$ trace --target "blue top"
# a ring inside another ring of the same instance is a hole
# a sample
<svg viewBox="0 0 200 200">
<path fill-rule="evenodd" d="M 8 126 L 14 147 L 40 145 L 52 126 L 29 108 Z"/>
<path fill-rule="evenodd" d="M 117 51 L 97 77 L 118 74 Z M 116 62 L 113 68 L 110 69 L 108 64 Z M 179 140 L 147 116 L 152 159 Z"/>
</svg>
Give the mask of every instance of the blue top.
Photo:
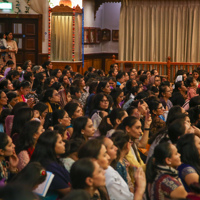
<svg viewBox="0 0 200 200">
<path fill-rule="evenodd" d="M 193 173 L 197 173 L 197 172 L 194 167 L 190 166 L 192 165 L 184 164 L 184 163 L 180 165 L 177 170 L 178 170 L 179 174 L 179 176 L 184 186 L 186 191 L 188 192 L 192 192 L 191 191 L 186 182 L 185 181 L 185 177 L 189 174 Z"/>
<path fill-rule="evenodd" d="M 127 173 L 125 165 L 125 163 L 121 164 L 123 163 L 118 162 L 117 165 L 116 170 L 121 176 L 128 185 L 127 177 Z"/>
<path fill-rule="evenodd" d="M 45 167 L 47 171 L 49 171 L 53 173 L 54 175 L 54 177 L 47 193 L 46 197 L 42 199 L 49 200 L 56 200 L 59 195 L 59 194 L 56 190 L 63 189 L 67 188 L 71 186 L 70 182 L 70 178 L 69 173 L 65 168 L 65 167 L 60 164 L 56 162 L 51 162 Z"/>
</svg>

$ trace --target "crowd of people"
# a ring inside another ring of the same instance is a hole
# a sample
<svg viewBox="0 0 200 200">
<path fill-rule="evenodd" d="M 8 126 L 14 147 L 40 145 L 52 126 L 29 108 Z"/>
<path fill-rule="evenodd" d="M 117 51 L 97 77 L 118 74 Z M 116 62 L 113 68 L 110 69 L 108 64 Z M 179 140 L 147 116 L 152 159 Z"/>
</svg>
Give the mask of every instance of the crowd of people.
<svg viewBox="0 0 200 200">
<path fill-rule="evenodd" d="M 191 74 L 183 70 L 177 71 L 174 83 L 171 83 L 159 74 L 155 68 L 150 71 L 138 70 L 132 68 L 127 72 L 120 71 L 118 64 L 111 64 L 109 74 L 90 66 L 83 76 L 79 72 L 74 72 L 71 66 L 66 65 L 64 70 L 54 69 L 50 60 L 41 65 L 32 66 L 31 60 L 26 61 L 23 66 L 16 66 L 12 60 L 8 60 L 5 66 L 1 66 L 0 95 L 0 199 L 13 200 L 33 199 L 94 200 L 135 200 L 148 199 L 152 200 L 177 199 L 200 199 L 200 187 L 199 183 L 200 169 L 200 110 L 199 83 L 200 79 L 198 70 L 194 70 Z M 55 174 L 45 197 L 36 196 L 32 191 L 45 181 L 48 171 Z"/>
</svg>

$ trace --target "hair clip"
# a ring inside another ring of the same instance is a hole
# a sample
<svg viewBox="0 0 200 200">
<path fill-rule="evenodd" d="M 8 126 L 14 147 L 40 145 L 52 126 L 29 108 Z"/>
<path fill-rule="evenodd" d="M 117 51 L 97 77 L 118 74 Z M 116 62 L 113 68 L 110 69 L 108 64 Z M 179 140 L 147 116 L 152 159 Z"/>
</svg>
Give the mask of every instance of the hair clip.
<svg viewBox="0 0 200 200">
<path fill-rule="evenodd" d="M 40 173 L 41 176 L 45 176 L 46 175 L 46 171 L 45 170 L 41 170 Z"/>
</svg>

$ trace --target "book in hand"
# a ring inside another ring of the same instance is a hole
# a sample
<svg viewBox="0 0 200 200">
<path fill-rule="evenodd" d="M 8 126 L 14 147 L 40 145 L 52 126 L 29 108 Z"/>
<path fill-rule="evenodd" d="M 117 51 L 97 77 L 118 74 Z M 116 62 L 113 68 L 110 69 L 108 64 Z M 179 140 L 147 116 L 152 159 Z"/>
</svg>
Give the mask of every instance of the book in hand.
<svg viewBox="0 0 200 200">
<path fill-rule="evenodd" d="M 39 185 L 38 186 L 34 191 L 33 189 L 33 192 L 43 197 L 45 197 L 48 190 L 54 177 L 54 174 L 48 171 L 46 171 L 47 175 L 45 181 Z"/>
</svg>

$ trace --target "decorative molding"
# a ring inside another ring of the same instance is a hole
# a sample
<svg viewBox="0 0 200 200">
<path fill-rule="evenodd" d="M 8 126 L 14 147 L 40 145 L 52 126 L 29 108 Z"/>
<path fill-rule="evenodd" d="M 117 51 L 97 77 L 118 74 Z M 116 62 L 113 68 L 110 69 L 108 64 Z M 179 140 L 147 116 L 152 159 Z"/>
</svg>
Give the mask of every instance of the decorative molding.
<svg viewBox="0 0 200 200">
<path fill-rule="evenodd" d="M 52 11 L 50 12 L 55 12 L 53 13 L 58 12 L 66 12 L 71 13 L 69 12 L 73 13 L 73 8 L 72 8 L 68 6 L 64 6 L 62 3 L 60 6 L 56 6 L 50 10 Z M 82 10 L 79 6 L 78 4 L 75 8 L 75 13 L 82 13 Z"/>
<path fill-rule="evenodd" d="M 118 3 L 122 1 L 120 0 L 95 0 L 95 7 L 94 14 L 94 18 L 96 18 L 96 13 L 101 5 L 104 3 L 108 3 L 106 2 L 111 3 Z"/>
</svg>

